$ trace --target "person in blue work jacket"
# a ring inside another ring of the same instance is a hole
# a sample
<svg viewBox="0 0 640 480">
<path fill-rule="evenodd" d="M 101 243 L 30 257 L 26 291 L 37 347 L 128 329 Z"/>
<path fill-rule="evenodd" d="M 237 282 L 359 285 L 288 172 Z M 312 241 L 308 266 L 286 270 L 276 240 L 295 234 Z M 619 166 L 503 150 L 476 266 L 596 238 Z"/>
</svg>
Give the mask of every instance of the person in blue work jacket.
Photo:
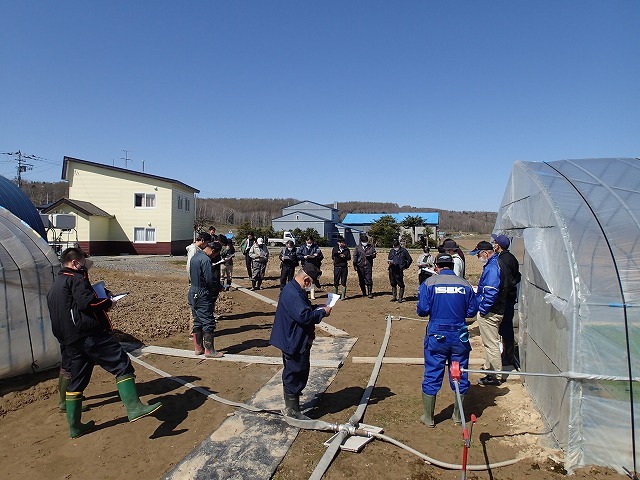
<svg viewBox="0 0 640 480">
<path fill-rule="evenodd" d="M 483 271 L 479 280 L 477 289 L 478 305 L 478 324 L 485 352 L 484 370 L 501 371 L 502 367 L 499 330 L 503 318 L 506 300 L 507 289 L 505 283 L 506 278 L 505 271 L 500 265 L 492 244 L 486 241 L 480 241 L 469 254 L 477 257 L 483 265 Z M 478 380 L 479 385 L 496 386 L 502 384 L 495 374 L 488 374 Z"/>
<path fill-rule="evenodd" d="M 459 362 L 461 368 L 467 369 L 471 350 L 468 331 L 465 319 L 476 315 L 478 308 L 476 296 L 472 287 L 466 280 L 453 274 L 454 260 L 450 254 L 442 253 L 437 256 L 435 270 L 438 274 L 429 278 L 419 286 L 417 312 L 420 317 L 430 316 L 424 341 L 425 372 L 422 387 L 422 395 L 424 411 L 421 421 L 431 428 L 435 427 L 434 412 L 437 394 L 442 384 L 445 366 L 453 361 Z M 467 373 L 463 373 L 460 380 L 459 391 L 463 400 L 470 385 Z M 456 400 L 452 417 L 455 424 L 461 423 L 459 406 Z M 451 388 L 456 389 L 449 374 L 449 381 Z"/>
<path fill-rule="evenodd" d="M 309 419 L 301 413 L 299 399 L 302 391 L 306 386 L 308 380 L 310 368 L 310 352 L 315 333 L 315 325 L 321 322 L 324 317 L 330 315 L 331 308 L 326 306 L 312 306 L 305 291 L 310 289 L 320 274 L 320 270 L 310 262 L 306 262 L 298 271 L 292 281 L 286 284 L 281 293 L 276 311 L 269 343 L 281 350 L 284 366 L 282 377 L 285 408 L 281 411 L 284 415 L 298 419 Z"/>
</svg>

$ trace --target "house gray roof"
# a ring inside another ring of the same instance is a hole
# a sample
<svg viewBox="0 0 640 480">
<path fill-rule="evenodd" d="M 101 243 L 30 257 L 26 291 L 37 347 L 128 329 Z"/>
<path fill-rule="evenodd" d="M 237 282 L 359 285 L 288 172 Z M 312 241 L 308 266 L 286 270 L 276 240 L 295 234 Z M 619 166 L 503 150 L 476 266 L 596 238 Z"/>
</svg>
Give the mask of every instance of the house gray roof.
<svg viewBox="0 0 640 480">
<path fill-rule="evenodd" d="M 63 180 L 67 180 L 67 166 L 69 161 L 71 161 L 82 164 L 119 172 L 151 179 L 165 181 L 182 187 L 192 191 L 195 193 L 199 193 L 200 191 L 182 182 L 168 178 L 135 171 L 127 169 L 79 159 L 71 157 L 65 156 L 63 160 L 62 177 Z"/>
<path fill-rule="evenodd" d="M 84 214 L 92 216 L 99 216 L 113 218 L 113 216 L 91 203 L 86 201 L 75 200 L 71 199 L 63 198 L 47 206 L 42 212 L 47 213 L 51 212 L 57 208 L 62 205 L 67 205 L 75 209 Z"/>
</svg>

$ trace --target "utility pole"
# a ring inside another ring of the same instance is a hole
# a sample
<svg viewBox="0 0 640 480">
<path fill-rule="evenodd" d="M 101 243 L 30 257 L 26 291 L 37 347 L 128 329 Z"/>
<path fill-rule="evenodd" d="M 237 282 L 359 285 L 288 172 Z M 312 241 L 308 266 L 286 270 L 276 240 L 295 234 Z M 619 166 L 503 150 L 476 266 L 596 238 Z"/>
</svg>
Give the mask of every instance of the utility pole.
<svg viewBox="0 0 640 480">
<path fill-rule="evenodd" d="M 121 159 L 125 161 L 125 169 L 129 168 L 128 167 L 128 162 L 132 160 L 129 158 L 128 157 L 128 153 L 132 151 L 122 149 L 124 150 L 121 150 L 125 153 L 125 157 L 123 159 L 121 156 Z"/>
<path fill-rule="evenodd" d="M 2 152 L 3 154 L 11 156 L 15 158 L 17 162 L 16 172 L 17 171 L 16 179 L 19 187 L 23 186 L 22 185 L 22 173 L 27 171 L 33 169 L 33 164 L 27 163 L 27 160 L 34 160 L 39 158 L 33 155 L 32 155 L 24 155 L 20 150 L 12 153 Z"/>
</svg>

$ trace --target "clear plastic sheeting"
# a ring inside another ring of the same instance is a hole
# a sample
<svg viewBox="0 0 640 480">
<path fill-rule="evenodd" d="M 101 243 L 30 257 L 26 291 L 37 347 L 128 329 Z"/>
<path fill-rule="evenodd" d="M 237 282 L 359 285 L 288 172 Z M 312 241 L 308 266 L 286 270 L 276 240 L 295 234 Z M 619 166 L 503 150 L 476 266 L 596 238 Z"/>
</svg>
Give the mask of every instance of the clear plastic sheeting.
<svg viewBox="0 0 640 480">
<path fill-rule="evenodd" d="M 522 251 L 522 280 L 520 285 L 519 322 L 521 362 L 525 371 L 553 373 L 575 373 L 569 378 L 527 377 L 525 381 L 547 424 L 565 452 L 565 468 L 570 471 L 577 467 L 592 464 L 610 466 L 623 474 L 623 467 L 635 472 L 639 462 L 637 430 L 640 426 L 640 254 L 640 159 L 612 158 L 515 163 L 500 208 L 495 230 L 514 238 L 513 245 Z M 604 381 L 603 377 L 617 377 Z"/>
<path fill-rule="evenodd" d="M 28 225 L 8 210 L 0 206 L 0 379 L 14 376 L 54 366 L 60 362 L 60 347 L 52 333 L 46 295 L 59 268 L 59 261 L 51 248 L 43 238 Z"/>
</svg>

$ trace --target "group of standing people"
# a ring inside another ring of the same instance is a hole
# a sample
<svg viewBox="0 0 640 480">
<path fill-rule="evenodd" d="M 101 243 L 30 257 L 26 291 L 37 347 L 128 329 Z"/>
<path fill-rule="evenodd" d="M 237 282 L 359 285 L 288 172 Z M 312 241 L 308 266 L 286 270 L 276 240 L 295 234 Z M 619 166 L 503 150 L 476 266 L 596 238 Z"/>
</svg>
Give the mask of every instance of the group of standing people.
<svg viewBox="0 0 640 480">
<path fill-rule="evenodd" d="M 496 372 L 502 372 L 503 360 L 517 366 L 514 350 L 513 316 L 517 295 L 517 285 L 520 281 L 518 261 L 509 250 L 510 240 L 504 235 L 492 235 L 493 242 L 482 241 L 468 254 L 478 258 L 484 267 L 476 290 L 455 270 L 464 272 L 464 261 L 454 240 L 442 242 L 441 252 L 435 260 L 435 271 L 438 275 L 433 275 L 420 284 L 416 309 L 419 316 L 429 316 L 424 342 L 425 369 L 422 386 L 423 414 L 420 420 L 430 427 L 435 427 L 434 412 L 437 394 L 441 387 L 444 375 L 445 366 L 451 367 L 451 362 L 458 362 L 462 372 L 459 382 L 459 391 L 462 401 L 470 386 L 468 375 L 465 370 L 468 366 L 471 348 L 466 320 L 476 315 L 485 352 L 485 360 L 483 368 L 488 373 L 477 381 L 482 386 L 499 386 L 504 380 L 504 375 L 498 378 Z M 456 400 L 452 417 L 454 423 L 461 423 L 459 407 Z M 455 387 L 449 371 L 449 380 L 452 391 Z M 456 265 L 455 253 L 463 263 Z M 502 336 L 503 353 L 500 352 L 500 340 Z"/>
</svg>

